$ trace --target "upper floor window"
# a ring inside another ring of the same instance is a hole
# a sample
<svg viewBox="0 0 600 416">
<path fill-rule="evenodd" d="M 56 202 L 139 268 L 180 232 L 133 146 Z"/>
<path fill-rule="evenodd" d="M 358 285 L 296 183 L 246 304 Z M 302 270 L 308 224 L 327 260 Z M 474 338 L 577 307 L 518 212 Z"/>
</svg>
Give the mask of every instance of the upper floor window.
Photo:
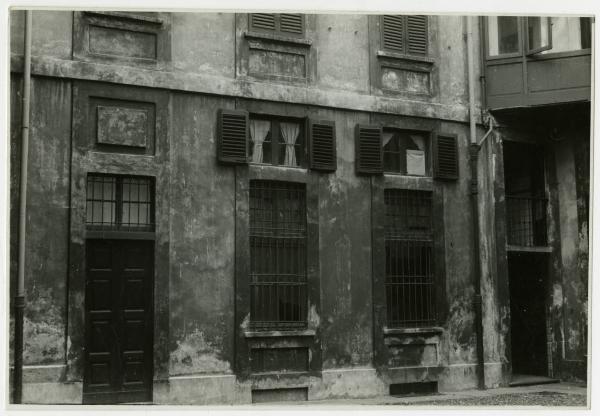
<svg viewBox="0 0 600 416">
<path fill-rule="evenodd" d="M 382 15 L 381 22 L 382 49 L 387 51 L 410 55 L 428 55 L 428 23 L 427 16 L 417 15 Z"/>
<path fill-rule="evenodd" d="M 249 151 L 250 159 L 252 163 L 277 165 L 291 167 L 306 167 L 305 136 L 305 131 L 304 124 L 301 119 L 291 119 L 257 116 L 250 118 L 250 132 Z"/>
<path fill-rule="evenodd" d="M 104 229 L 147 231 L 153 229 L 154 202 L 153 193 L 153 185 L 151 179 L 146 178 L 123 176 L 115 176 L 96 174 L 89 174 L 87 180 L 86 213 L 86 225 L 92 229 Z"/>
<path fill-rule="evenodd" d="M 300 37 L 304 36 L 304 14 L 287 14 L 283 13 L 279 14 L 271 13 L 252 13 L 250 16 L 250 30 L 252 31 L 267 32 L 284 36 Z"/>
<path fill-rule="evenodd" d="M 384 129 L 382 135 L 382 139 L 384 162 L 384 171 L 409 175 L 423 176 L 430 175 L 430 155 L 429 137 L 424 132 L 405 130 L 392 130 Z"/>
<path fill-rule="evenodd" d="M 589 18 L 571 17 L 527 17 L 505 16 L 488 16 L 487 21 L 487 48 L 489 57 L 508 56 L 518 56 L 524 52 L 527 54 L 563 52 L 590 48 L 591 44 L 591 32 Z"/>
</svg>

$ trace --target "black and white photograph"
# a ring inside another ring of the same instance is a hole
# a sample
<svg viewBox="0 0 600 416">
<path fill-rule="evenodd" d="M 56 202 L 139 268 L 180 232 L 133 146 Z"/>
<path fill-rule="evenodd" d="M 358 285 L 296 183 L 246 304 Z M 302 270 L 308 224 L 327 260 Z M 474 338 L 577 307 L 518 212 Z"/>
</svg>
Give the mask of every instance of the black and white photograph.
<svg viewBox="0 0 600 416">
<path fill-rule="evenodd" d="M 247 2 L 137 3 L 8 3 L 2 66 L 2 229 L 2 379 L 3 411 L 160 411 L 325 411 L 338 409 L 394 412 L 460 410 L 578 410 L 585 414 L 594 407 L 592 359 L 592 312 L 594 214 L 594 128 L 595 12 L 591 2 L 550 2 L 554 8 L 510 9 L 495 1 L 479 12 L 475 1 L 446 10 L 440 2 L 412 2 L 304 4 Z"/>
</svg>

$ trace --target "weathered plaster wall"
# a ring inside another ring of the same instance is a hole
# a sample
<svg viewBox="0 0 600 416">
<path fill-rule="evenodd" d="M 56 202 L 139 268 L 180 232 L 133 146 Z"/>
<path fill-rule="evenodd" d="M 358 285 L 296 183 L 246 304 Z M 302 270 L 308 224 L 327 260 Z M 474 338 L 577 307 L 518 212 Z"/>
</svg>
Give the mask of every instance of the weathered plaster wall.
<svg viewBox="0 0 600 416">
<path fill-rule="evenodd" d="M 33 77 L 32 84 L 28 174 L 25 273 L 26 305 L 24 323 L 24 365 L 61 364 L 65 360 L 66 291 L 68 244 L 70 144 L 71 87 L 68 81 Z M 18 243 L 18 197 L 20 161 L 20 130 L 14 129 L 21 123 L 13 118 L 11 181 L 11 201 L 13 209 L 11 219 L 11 238 L 12 242 L 11 281 L 16 282 Z M 17 90 L 13 90 L 13 117 L 21 113 Z M 13 78 L 14 88 L 21 82 L 18 78 Z"/>
<path fill-rule="evenodd" d="M 316 16 L 316 33 L 317 41 L 315 46 L 318 50 L 317 71 L 317 86 L 330 89 L 337 89 L 367 93 L 370 89 L 369 80 L 369 62 L 368 15 L 345 15 L 323 14 Z"/>
<path fill-rule="evenodd" d="M 72 43 L 73 11 L 59 11 L 37 10 L 32 12 L 32 55 L 45 55 L 65 59 L 71 59 Z M 23 54 L 23 43 L 25 14 L 24 10 L 10 11 L 11 29 L 11 53 Z"/>
<path fill-rule="evenodd" d="M 172 50 L 171 48 L 173 70 L 194 73 L 199 73 L 229 78 L 235 78 L 235 15 L 231 13 L 172 13 Z"/>
<path fill-rule="evenodd" d="M 455 364 L 474 363 L 476 359 L 474 324 L 475 317 L 472 304 L 474 294 L 472 262 L 473 246 L 472 216 L 469 197 L 470 176 L 468 150 L 469 141 L 468 130 L 463 126 L 452 123 L 442 123 L 439 131 L 458 135 L 459 173 L 459 180 L 455 183 L 444 184 L 443 188 L 444 202 L 445 250 L 446 276 L 447 318 L 445 325 L 447 329 L 447 361 L 449 365 Z"/>
<path fill-rule="evenodd" d="M 310 112 L 310 116 L 315 118 L 335 121 L 336 125 L 338 163 L 336 172 L 331 174 L 321 174 L 319 180 L 319 218 L 321 289 L 322 312 L 321 317 L 323 357 L 323 369 L 371 365 L 372 352 L 371 239 L 370 217 L 370 178 L 355 175 L 354 156 L 354 131 L 357 123 L 368 123 L 369 114 L 315 109 Z"/>
<path fill-rule="evenodd" d="M 234 301 L 234 220 L 235 186 L 233 169 L 216 165 L 216 109 L 221 108 L 232 108 L 232 103 L 226 99 L 187 94 L 173 93 L 172 99 L 171 172 L 170 288 L 170 375 L 209 373 L 231 373 L 233 369 Z"/>
<path fill-rule="evenodd" d="M 556 144 L 555 150 L 557 177 L 561 245 L 563 313 L 564 336 L 565 348 L 563 352 L 563 375 L 585 378 L 585 363 L 587 352 L 587 269 L 586 255 L 587 251 L 586 236 L 581 234 L 582 223 L 578 217 L 577 176 L 575 162 L 575 149 L 576 137 L 570 137 L 569 140 L 564 140 Z M 582 261 L 586 263 L 583 267 Z"/>
</svg>

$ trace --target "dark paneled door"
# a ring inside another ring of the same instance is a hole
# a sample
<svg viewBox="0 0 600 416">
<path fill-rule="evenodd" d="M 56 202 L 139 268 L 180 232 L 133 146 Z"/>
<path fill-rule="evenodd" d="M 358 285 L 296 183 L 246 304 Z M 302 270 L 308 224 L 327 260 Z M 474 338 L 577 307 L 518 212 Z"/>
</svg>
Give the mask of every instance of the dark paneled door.
<svg viewBox="0 0 600 416">
<path fill-rule="evenodd" d="M 153 321 L 152 305 L 153 293 L 153 270 L 154 258 L 153 241 L 135 240 L 87 240 L 86 251 L 87 264 L 85 306 L 86 316 L 84 387 L 84 403 L 114 403 L 152 401 L 153 357 L 152 353 Z"/>
</svg>

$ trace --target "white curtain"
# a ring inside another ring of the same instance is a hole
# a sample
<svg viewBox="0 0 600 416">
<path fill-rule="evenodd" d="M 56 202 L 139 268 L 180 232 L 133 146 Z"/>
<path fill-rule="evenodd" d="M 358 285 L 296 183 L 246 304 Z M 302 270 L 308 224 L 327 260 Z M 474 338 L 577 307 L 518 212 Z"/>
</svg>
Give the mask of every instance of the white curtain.
<svg viewBox="0 0 600 416">
<path fill-rule="evenodd" d="M 406 153 L 407 163 L 407 174 L 412 175 L 416 175 L 423 176 L 426 174 L 425 163 L 425 137 L 418 135 L 410 135 L 410 138 L 415 145 L 417 146 L 418 150 L 411 150 L 407 149 Z"/>
<path fill-rule="evenodd" d="M 423 136 L 417 135 L 410 135 L 410 137 L 413 142 L 418 148 L 419 150 L 424 151 L 425 149 L 425 140 Z"/>
<path fill-rule="evenodd" d="M 382 135 L 382 147 L 385 147 L 393 137 L 394 133 L 387 132 L 383 132 Z"/>
<path fill-rule="evenodd" d="M 257 163 L 262 163 L 263 159 L 263 143 L 270 130 L 270 122 L 266 120 L 250 120 L 250 130 L 251 138 L 254 144 L 253 149 L 252 158 L 252 162 Z"/>
<path fill-rule="evenodd" d="M 295 149 L 294 145 L 295 145 L 299 132 L 299 124 L 293 123 L 280 123 L 280 128 L 282 136 L 286 145 L 285 152 L 284 166 L 297 166 L 296 160 Z"/>
</svg>

